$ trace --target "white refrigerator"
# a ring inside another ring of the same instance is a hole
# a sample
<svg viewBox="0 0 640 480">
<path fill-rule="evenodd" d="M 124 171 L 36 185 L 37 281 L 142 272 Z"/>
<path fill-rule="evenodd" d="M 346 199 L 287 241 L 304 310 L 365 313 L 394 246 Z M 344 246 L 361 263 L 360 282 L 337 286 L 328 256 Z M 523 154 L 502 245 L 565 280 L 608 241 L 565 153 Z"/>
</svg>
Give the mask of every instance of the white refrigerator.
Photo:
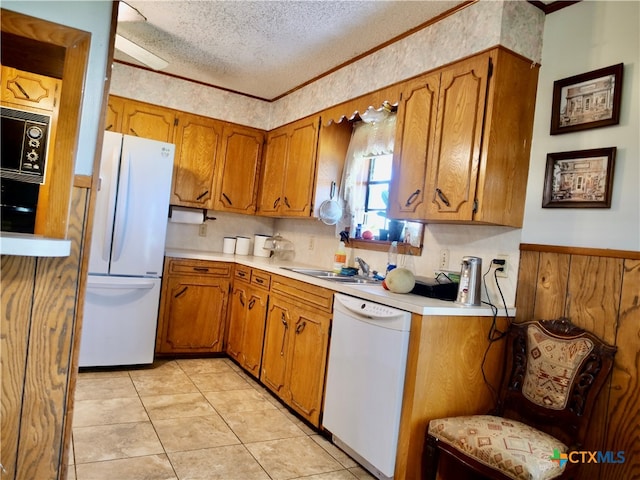
<svg viewBox="0 0 640 480">
<path fill-rule="evenodd" d="M 89 260 L 89 269 L 79 356 L 79 367 L 149 364 L 153 362 L 170 193 L 175 145 L 111 132 L 105 132 Z"/>
</svg>

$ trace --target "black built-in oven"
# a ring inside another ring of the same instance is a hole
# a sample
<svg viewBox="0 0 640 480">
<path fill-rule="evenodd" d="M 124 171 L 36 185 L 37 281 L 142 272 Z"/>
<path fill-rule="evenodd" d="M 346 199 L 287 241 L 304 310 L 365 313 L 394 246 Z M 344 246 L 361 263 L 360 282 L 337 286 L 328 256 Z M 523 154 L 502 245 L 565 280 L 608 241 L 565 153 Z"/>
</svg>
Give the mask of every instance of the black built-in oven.
<svg viewBox="0 0 640 480">
<path fill-rule="evenodd" d="M 0 150 L 1 148 L 0 167 L 0 222 L 2 231 L 26 233 L 34 233 L 36 214 L 40 185 L 44 184 L 49 135 L 50 115 L 43 114 L 2 106 L 1 111 Z"/>
</svg>

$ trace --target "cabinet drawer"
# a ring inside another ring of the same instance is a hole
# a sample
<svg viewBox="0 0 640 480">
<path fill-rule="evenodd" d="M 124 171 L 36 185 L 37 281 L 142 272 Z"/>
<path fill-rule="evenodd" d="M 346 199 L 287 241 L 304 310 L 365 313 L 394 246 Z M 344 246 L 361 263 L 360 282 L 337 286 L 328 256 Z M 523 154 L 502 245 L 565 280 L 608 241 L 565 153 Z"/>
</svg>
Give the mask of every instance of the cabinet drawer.
<svg viewBox="0 0 640 480">
<path fill-rule="evenodd" d="M 255 286 L 260 288 L 269 289 L 271 284 L 271 275 L 263 271 L 257 270 L 252 270 L 251 277 L 251 284 Z"/>
<path fill-rule="evenodd" d="M 222 277 L 230 277 L 231 273 L 232 264 L 221 262 L 215 262 L 200 260 L 183 260 L 171 259 L 169 262 L 169 266 L 168 270 L 169 274 L 187 274 L 211 276 Z"/>
<path fill-rule="evenodd" d="M 250 282 L 251 278 L 251 268 L 246 266 L 240 265 L 235 265 L 234 279 L 237 281 L 241 281 Z"/>
<path fill-rule="evenodd" d="M 316 286 L 300 281 L 278 276 L 273 276 L 271 284 L 271 293 L 282 295 L 286 300 L 298 305 L 316 308 L 327 313 L 332 313 L 333 297 L 334 291 Z"/>
</svg>

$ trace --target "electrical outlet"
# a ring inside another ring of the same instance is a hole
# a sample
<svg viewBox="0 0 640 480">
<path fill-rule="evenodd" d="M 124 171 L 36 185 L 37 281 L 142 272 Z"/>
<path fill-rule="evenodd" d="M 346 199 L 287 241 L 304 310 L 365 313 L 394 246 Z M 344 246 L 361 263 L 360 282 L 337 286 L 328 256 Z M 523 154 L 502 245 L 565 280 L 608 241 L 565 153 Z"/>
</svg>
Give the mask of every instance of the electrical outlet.
<svg viewBox="0 0 640 480">
<path fill-rule="evenodd" d="M 202 223 L 199 227 L 199 236 L 205 237 L 207 234 L 207 227 L 206 223 Z"/>
<path fill-rule="evenodd" d="M 503 260 L 505 261 L 504 265 L 499 266 L 496 266 L 496 268 L 500 267 L 504 270 L 500 271 L 497 271 L 496 274 L 497 277 L 506 278 L 508 278 L 509 266 L 509 256 L 505 254 L 498 254 L 495 258 L 499 260 Z"/>
<path fill-rule="evenodd" d="M 450 253 L 448 249 L 441 249 L 440 254 L 440 256 L 439 269 L 444 270 L 448 269 L 449 265 L 449 259 Z"/>
<path fill-rule="evenodd" d="M 309 251 L 313 251 L 315 248 L 315 238 L 314 236 L 310 236 L 309 238 L 308 249 Z"/>
</svg>

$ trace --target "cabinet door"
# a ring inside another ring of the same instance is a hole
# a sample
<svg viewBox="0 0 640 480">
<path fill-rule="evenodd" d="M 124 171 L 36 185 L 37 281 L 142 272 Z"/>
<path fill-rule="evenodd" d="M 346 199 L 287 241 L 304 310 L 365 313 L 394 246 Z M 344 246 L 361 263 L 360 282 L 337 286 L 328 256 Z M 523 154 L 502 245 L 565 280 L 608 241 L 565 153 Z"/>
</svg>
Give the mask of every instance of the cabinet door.
<svg viewBox="0 0 640 480">
<path fill-rule="evenodd" d="M 183 353 L 216 352 L 222 351 L 224 328 L 229 288 L 229 281 L 225 279 L 211 278 L 200 276 L 171 276 L 165 279 L 166 283 L 163 288 L 163 295 L 164 307 L 159 340 L 157 346 L 157 353 Z"/>
<path fill-rule="evenodd" d="M 125 105 L 123 119 L 122 133 L 165 142 L 173 142 L 173 133 L 174 129 L 175 115 L 173 111 L 168 109 L 134 101 L 126 100 Z"/>
<path fill-rule="evenodd" d="M 427 162 L 426 211 L 425 220 L 456 220 L 471 221 L 473 216 L 481 148 L 489 68 L 489 55 L 483 55 L 446 69 L 442 73 L 438 104 L 437 126 L 434 141 L 434 149 Z"/>
<path fill-rule="evenodd" d="M 119 97 L 109 96 L 106 115 L 105 126 L 105 130 L 119 133 L 123 133 L 122 127 L 122 123 L 124 112 L 125 99 Z"/>
<path fill-rule="evenodd" d="M 48 111 L 52 111 L 58 107 L 58 100 L 62 82 L 58 79 L 16 69 L 11 67 L 1 66 L 1 100 L 15 105 L 40 109 Z"/>
<path fill-rule="evenodd" d="M 260 380 L 270 389 L 280 397 L 285 396 L 285 375 L 286 371 L 288 339 L 290 334 L 291 316 L 291 306 L 285 302 L 272 296 L 271 301 L 269 306 L 265 330 L 264 342 Z"/>
<path fill-rule="evenodd" d="M 315 171 L 319 124 L 319 118 L 314 118 L 301 123 L 297 123 L 290 134 L 284 179 L 284 187 L 282 203 L 282 213 L 287 216 L 310 217 L 313 186 Z"/>
<path fill-rule="evenodd" d="M 315 311 L 297 308 L 295 322 L 291 326 L 292 330 L 289 342 L 287 375 L 286 379 L 288 400 L 291 406 L 313 424 L 318 425 L 323 396 L 328 343 L 328 333 L 330 322 L 330 316 Z"/>
<path fill-rule="evenodd" d="M 283 202 L 282 201 L 286 162 L 285 161 L 287 153 L 288 137 L 286 130 L 282 129 L 276 129 L 268 134 L 267 139 L 261 176 L 261 183 L 257 210 L 260 215 L 277 215 L 280 210 L 280 206 Z"/>
<path fill-rule="evenodd" d="M 217 170 L 219 175 L 215 199 L 215 209 L 240 213 L 255 213 L 256 205 L 257 184 L 264 140 L 264 131 L 233 125 L 225 125 L 219 154 L 220 166 Z"/>
<path fill-rule="evenodd" d="M 237 361 L 242 363 L 242 352 L 243 334 L 245 327 L 246 308 L 248 295 L 248 285 L 237 282 L 233 287 L 229 307 L 229 313 L 228 330 L 226 348 L 226 352 Z"/>
<path fill-rule="evenodd" d="M 177 119 L 177 125 L 174 137 L 176 146 L 172 184 L 171 204 L 197 208 L 213 208 L 213 201 L 214 175 L 217 156 L 223 127 L 223 123 L 206 117 L 184 113 L 179 113 Z"/>
<path fill-rule="evenodd" d="M 436 119 L 440 74 L 436 73 L 411 83 L 404 89 L 398 110 L 395 145 L 394 150 L 393 176 L 390 191 L 389 217 L 401 219 L 424 219 L 425 183 L 427 179 L 427 163 L 433 149 L 433 141 L 436 124 Z"/>
<path fill-rule="evenodd" d="M 251 288 L 247 303 L 242 344 L 242 363 L 245 368 L 257 378 L 260 374 L 260 369 L 262 358 L 262 353 L 266 319 L 268 302 L 268 292 L 262 291 Z"/>
</svg>

